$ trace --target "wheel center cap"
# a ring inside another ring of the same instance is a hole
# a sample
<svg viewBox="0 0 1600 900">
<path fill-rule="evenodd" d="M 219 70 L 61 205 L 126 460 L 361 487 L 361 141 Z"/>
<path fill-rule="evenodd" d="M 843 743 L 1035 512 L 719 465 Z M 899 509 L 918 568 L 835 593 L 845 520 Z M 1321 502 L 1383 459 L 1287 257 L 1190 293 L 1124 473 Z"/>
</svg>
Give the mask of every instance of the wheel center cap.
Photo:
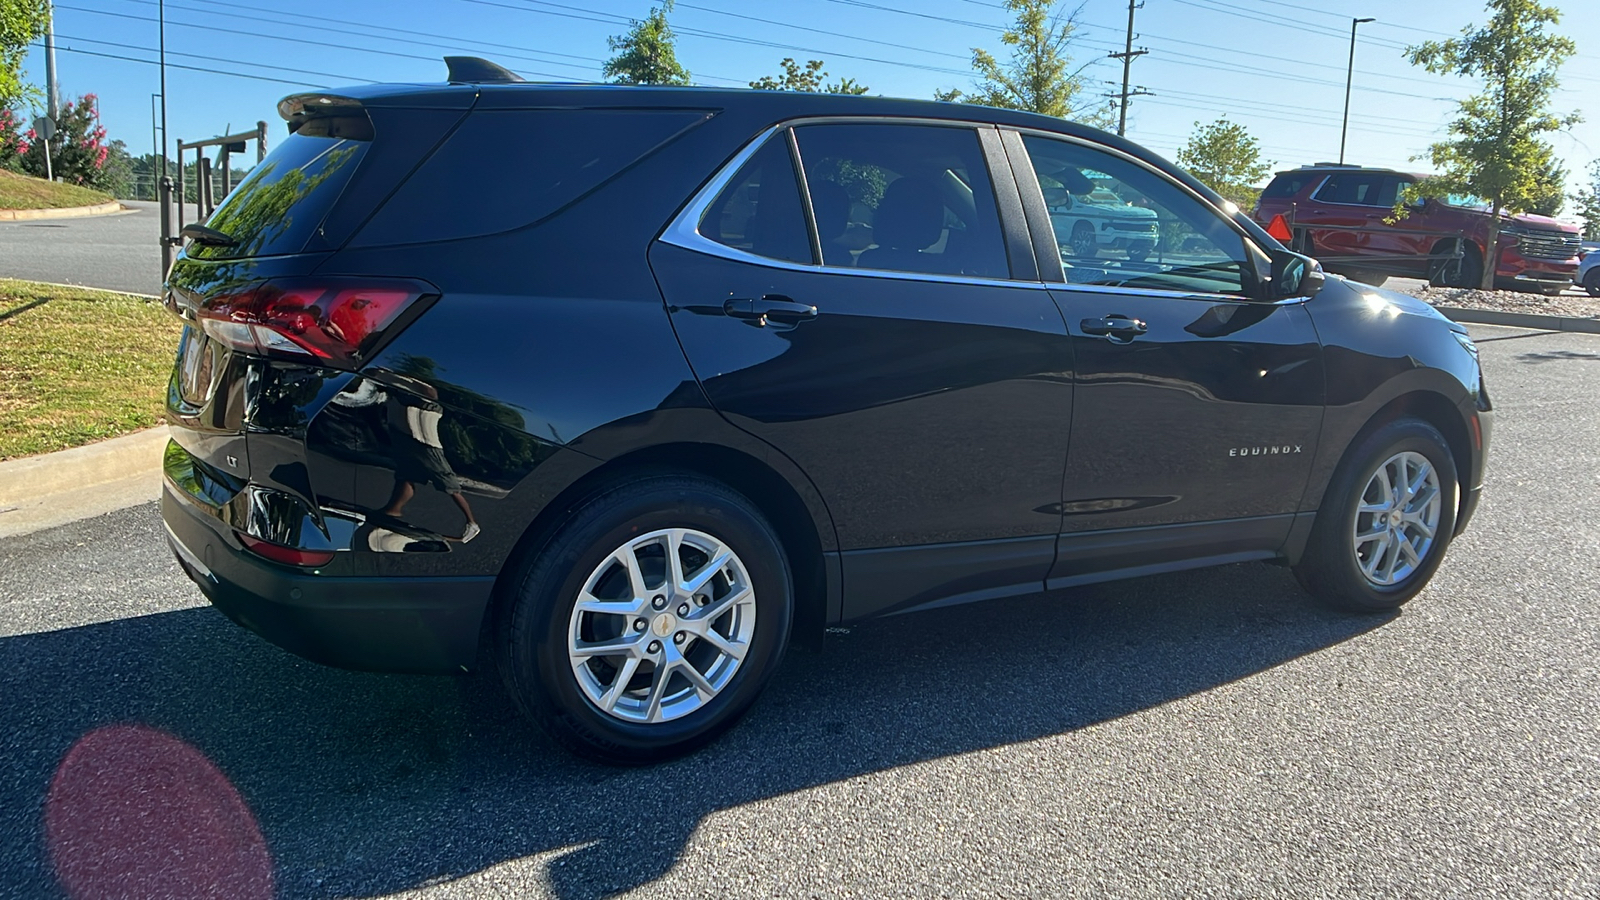
<svg viewBox="0 0 1600 900">
<path fill-rule="evenodd" d="M 1403 521 L 1403 514 L 1401 510 L 1395 509 L 1390 512 L 1388 516 L 1390 525 L 1394 527 L 1399 527 Z"/>
<path fill-rule="evenodd" d="M 667 637 L 675 630 L 677 622 L 676 617 L 670 613 L 663 613 L 655 618 L 651 625 L 652 632 L 658 637 Z"/>
</svg>

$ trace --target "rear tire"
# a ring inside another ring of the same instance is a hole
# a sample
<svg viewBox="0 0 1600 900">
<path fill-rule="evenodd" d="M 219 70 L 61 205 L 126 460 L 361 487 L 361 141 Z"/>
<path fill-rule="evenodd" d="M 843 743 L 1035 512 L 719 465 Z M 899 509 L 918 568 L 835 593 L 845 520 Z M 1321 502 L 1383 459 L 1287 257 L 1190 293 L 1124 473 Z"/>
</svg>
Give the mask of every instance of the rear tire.
<svg viewBox="0 0 1600 900">
<path fill-rule="evenodd" d="M 1433 287 L 1476 288 L 1480 286 L 1483 273 L 1483 264 L 1481 254 L 1475 245 L 1469 243 L 1465 246 L 1461 260 L 1451 259 L 1434 260 L 1430 266 L 1428 281 Z M 1435 253 L 1449 252 L 1450 246 L 1446 245 L 1443 249 L 1435 248 Z"/>
<path fill-rule="evenodd" d="M 1594 267 L 1586 275 L 1583 281 L 1582 285 L 1591 297 L 1600 297 L 1600 267 Z"/>
<path fill-rule="evenodd" d="M 1351 612 L 1386 612 L 1399 608 L 1426 585 L 1442 561 L 1454 531 L 1460 493 L 1454 461 L 1443 437 L 1431 424 L 1415 418 L 1404 418 L 1383 425 L 1360 442 L 1341 463 L 1327 489 L 1303 558 L 1293 571 L 1304 589 L 1328 606 Z"/>
<path fill-rule="evenodd" d="M 725 732 L 747 711 L 778 666 L 788 640 L 793 607 L 791 574 L 778 537 L 759 511 L 745 498 L 717 482 L 686 476 L 652 474 L 616 485 L 586 501 L 524 566 L 498 622 L 495 650 L 503 681 L 516 704 L 558 742 L 576 754 L 612 764 L 648 764 L 692 752 Z"/>
</svg>

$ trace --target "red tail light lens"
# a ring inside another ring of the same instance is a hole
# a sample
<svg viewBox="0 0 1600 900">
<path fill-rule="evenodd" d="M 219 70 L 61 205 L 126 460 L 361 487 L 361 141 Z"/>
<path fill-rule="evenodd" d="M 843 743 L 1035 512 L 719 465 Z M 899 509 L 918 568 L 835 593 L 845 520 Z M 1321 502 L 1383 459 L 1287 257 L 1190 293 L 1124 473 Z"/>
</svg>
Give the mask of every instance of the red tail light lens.
<svg viewBox="0 0 1600 900">
<path fill-rule="evenodd" d="M 314 567 L 326 565 L 334 559 L 334 553 L 330 551 L 318 551 L 298 549 L 269 542 L 247 535 L 242 532 L 235 532 L 245 548 L 258 555 L 275 562 L 295 566 Z"/>
<path fill-rule="evenodd" d="M 310 357 L 335 367 L 356 368 L 372 355 L 390 334 L 392 327 L 418 300 L 436 293 L 430 286 L 417 282 L 396 280 L 284 280 L 262 282 L 234 292 L 207 298 L 196 311 L 200 326 L 213 338 L 246 352 Z"/>
</svg>

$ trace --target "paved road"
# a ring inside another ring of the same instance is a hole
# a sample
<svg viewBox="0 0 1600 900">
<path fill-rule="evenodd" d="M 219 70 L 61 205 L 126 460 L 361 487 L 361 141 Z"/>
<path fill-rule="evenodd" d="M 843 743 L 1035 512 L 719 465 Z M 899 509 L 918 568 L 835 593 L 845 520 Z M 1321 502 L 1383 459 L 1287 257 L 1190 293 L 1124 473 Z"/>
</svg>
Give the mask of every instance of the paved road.
<svg viewBox="0 0 1600 900">
<path fill-rule="evenodd" d="M 161 281 L 159 206 L 158 202 L 122 201 L 135 211 L 107 216 L 22 222 L 0 222 L 0 277 L 82 285 L 145 294 L 159 293 Z"/>
<path fill-rule="evenodd" d="M 1353 618 L 1319 611 L 1279 567 L 1242 565 L 881 620 L 830 638 L 822 653 L 795 652 L 750 720 L 713 748 L 681 762 L 635 771 L 593 767 L 564 756 L 515 716 L 487 680 L 364 675 L 325 669 L 276 650 L 204 607 L 170 560 L 151 504 L 0 544 L 0 897 L 56 895 L 51 861 L 80 880 L 130 864 L 141 841 L 186 830 L 210 841 L 170 857 L 167 871 L 205 866 L 268 877 L 283 897 L 597 897 L 624 890 L 651 897 L 805 896 L 1600 897 L 1600 378 L 1600 338 L 1479 328 L 1499 414 L 1491 479 L 1481 512 L 1431 587 L 1399 616 Z M 114 799 L 159 781 L 175 807 L 136 823 L 105 812 Z"/>
</svg>

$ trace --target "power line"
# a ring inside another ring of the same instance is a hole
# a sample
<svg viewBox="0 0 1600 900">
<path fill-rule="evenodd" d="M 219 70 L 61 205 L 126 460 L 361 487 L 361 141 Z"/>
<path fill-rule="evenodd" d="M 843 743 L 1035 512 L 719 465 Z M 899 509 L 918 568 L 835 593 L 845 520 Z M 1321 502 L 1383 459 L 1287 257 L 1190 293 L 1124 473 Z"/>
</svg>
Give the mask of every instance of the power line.
<svg viewBox="0 0 1600 900">
<path fill-rule="evenodd" d="M 340 80 L 370 83 L 379 83 L 372 79 L 339 74 L 311 71 L 298 67 L 285 67 L 234 59 L 235 64 L 286 72 L 306 74 Z M 154 53 L 159 52 L 156 48 L 69 35 L 57 34 L 58 38 L 78 41 L 130 50 L 137 50 Z M 168 50 L 166 55 L 195 59 L 210 60 L 216 57 Z"/>
<path fill-rule="evenodd" d="M 460 39 L 442 35 L 429 35 L 423 32 L 413 32 L 400 29 L 384 29 L 431 38 L 427 41 L 373 34 L 345 29 L 323 27 L 318 30 L 387 41 L 439 48 L 442 41 L 454 42 L 452 46 L 475 45 L 515 50 L 525 54 L 528 49 L 501 44 L 491 44 L 468 39 Z M 577 68 L 597 68 L 552 59 L 522 55 L 500 54 L 505 58 Z M 250 15 L 230 11 L 222 14 L 231 19 L 240 19 L 278 24 L 282 19 Z M 378 28 L 361 23 L 316 16 L 300 16 L 305 18 L 366 28 Z M 210 10 L 168 3 L 166 8 L 211 15 Z M 216 0 L 194 0 L 198 2 L 221 7 L 250 8 Z M 151 6 L 159 5 L 153 0 L 124 0 L 128 2 Z M 201 28 L 212 27 L 193 23 L 173 22 Z M 597 63 L 602 62 L 598 58 L 574 57 Z M 559 56 L 574 56 L 570 54 L 550 53 Z"/>
<path fill-rule="evenodd" d="M 169 62 L 166 67 L 219 75 L 298 86 L 304 86 L 324 88 L 329 86 L 265 76 L 261 76 Z M 57 46 L 59 51 L 110 59 L 133 62 L 155 66 L 160 66 L 159 61 L 67 47 Z"/>
<path fill-rule="evenodd" d="M 830 36 L 844 38 L 872 44 L 964 60 L 968 58 L 967 54 L 960 54 L 886 41 L 790 23 L 681 2 L 677 2 L 674 8 L 695 10 Z"/>
<path fill-rule="evenodd" d="M 431 62 L 438 62 L 437 58 L 391 50 L 386 50 L 293 37 L 177 21 L 170 21 L 166 24 L 200 30 L 231 34 L 266 40 L 272 40 L 302 45 L 320 46 L 386 56 Z M 157 18 L 58 4 L 56 8 L 138 21 L 157 22 Z M 571 76 L 525 70 L 522 74 L 558 79 L 567 79 Z"/>
</svg>

